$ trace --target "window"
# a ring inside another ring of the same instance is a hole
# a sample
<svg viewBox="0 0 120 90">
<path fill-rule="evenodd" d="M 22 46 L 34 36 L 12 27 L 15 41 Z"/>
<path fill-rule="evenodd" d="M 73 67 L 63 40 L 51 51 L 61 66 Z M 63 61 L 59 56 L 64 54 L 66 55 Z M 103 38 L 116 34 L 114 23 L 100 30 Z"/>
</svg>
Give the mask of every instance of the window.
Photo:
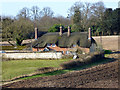
<svg viewBox="0 0 120 90">
<path fill-rule="evenodd" d="M 48 44 L 47 43 L 47 47 L 50 47 L 52 45 Z"/>
<path fill-rule="evenodd" d="M 39 49 L 38 49 L 39 52 L 43 50 Z"/>
<path fill-rule="evenodd" d="M 52 47 L 55 47 L 57 45 L 53 44 L 52 43 Z"/>
<path fill-rule="evenodd" d="M 50 51 L 48 50 L 50 49 L 46 48 L 42 51 Z"/>
<path fill-rule="evenodd" d="M 67 51 L 66 50 L 66 54 L 69 54 L 71 52 Z"/>
<path fill-rule="evenodd" d="M 75 43 L 73 46 L 74 47 L 76 47 Z"/>
</svg>

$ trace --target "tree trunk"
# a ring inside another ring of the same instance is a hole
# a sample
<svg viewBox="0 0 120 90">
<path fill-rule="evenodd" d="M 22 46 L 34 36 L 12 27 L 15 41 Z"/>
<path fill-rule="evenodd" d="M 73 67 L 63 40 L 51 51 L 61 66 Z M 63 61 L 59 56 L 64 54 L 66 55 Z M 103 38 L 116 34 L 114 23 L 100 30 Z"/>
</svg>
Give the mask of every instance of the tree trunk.
<svg viewBox="0 0 120 90">
<path fill-rule="evenodd" d="M 16 44 L 17 46 L 21 46 L 21 44 L 23 40 L 20 40 L 16 38 Z"/>
<path fill-rule="evenodd" d="M 12 44 L 8 39 L 8 43 L 13 46 L 14 46 L 16 45 Z"/>
</svg>

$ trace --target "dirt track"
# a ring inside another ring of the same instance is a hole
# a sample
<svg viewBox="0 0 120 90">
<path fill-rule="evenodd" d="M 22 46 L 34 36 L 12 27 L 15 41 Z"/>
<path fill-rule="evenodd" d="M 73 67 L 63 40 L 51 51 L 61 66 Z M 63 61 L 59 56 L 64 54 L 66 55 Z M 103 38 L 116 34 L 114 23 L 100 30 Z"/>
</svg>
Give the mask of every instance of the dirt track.
<svg viewBox="0 0 120 90">
<path fill-rule="evenodd" d="M 40 77 L 32 79 L 21 81 L 5 85 L 2 87 L 15 88 L 41 88 L 45 87 L 50 88 L 50 87 L 61 88 L 65 87 L 66 88 L 118 88 L 118 60 L 113 62 L 112 62 L 105 64 L 104 64 L 97 66 L 91 68 L 78 71 L 76 71 L 60 75 L 45 77 Z"/>
</svg>

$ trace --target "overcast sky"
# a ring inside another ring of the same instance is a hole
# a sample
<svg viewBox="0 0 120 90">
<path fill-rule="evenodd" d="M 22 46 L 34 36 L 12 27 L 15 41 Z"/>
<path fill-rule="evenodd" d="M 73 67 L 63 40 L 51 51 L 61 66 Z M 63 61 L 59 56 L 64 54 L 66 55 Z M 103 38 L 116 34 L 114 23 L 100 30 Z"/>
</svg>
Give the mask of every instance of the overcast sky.
<svg viewBox="0 0 120 90">
<path fill-rule="evenodd" d="M 9 16 L 16 16 L 22 8 L 26 7 L 31 8 L 33 6 L 37 6 L 41 9 L 43 9 L 43 7 L 49 7 L 53 10 L 54 14 L 54 16 L 63 15 L 61 16 L 67 17 L 68 13 L 68 9 L 77 1 L 86 2 L 90 2 L 90 3 L 94 2 L 103 1 L 105 5 L 106 8 L 114 8 L 112 9 L 118 8 L 118 4 L 119 0 L 18 0 L 20 1 L 16 0 L 4 0 L 0 1 L 0 15 Z"/>
</svg>

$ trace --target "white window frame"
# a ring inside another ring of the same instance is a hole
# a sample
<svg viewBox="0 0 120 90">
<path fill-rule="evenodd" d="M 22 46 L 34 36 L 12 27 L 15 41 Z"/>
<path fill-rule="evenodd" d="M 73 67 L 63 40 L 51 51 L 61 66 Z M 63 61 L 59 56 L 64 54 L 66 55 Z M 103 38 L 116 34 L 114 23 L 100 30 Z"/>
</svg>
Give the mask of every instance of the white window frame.
<svg viewBox="0 0 120 90">
<path fill-rule="evenodd" d="M 56 45 L 54 44 L 52 44 L 52 47 L 56 47 Z"/>
<path fill-rule="evenodd" d="M 73 44 L 73 47 L 76 47 L 76 44 Z"/>
<path fill-rule="evenodd" d="M 47 47 L 50 47 L 51 45 L 52 44 L 47 44 Z"/>
<path fill-rule="evenodd" d="M 49 49 L 48 48 L 44 48 L 43 52 L 44 51 L 46 51 L 44 50 L 49 51 Z"/>
</svg>

